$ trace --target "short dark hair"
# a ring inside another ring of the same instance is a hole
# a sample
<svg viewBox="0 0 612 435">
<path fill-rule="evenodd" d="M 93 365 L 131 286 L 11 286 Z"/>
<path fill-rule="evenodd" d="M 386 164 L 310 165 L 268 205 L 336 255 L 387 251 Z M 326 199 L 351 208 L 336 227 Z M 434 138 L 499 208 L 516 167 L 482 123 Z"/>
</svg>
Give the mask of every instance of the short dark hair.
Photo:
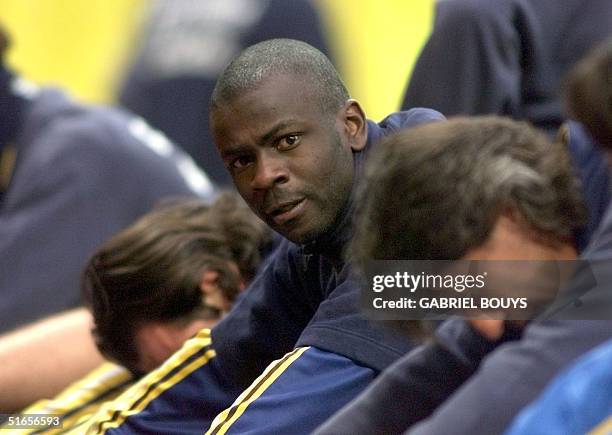
<svg viewBox="0 0 612 435">
<path fill-rule="evenodd" d="M 565 101 L 571 116 L 582 123 L 599 144 L 612 151 L 612 37 L 595 48 L 571 70 L 567 77 L 564 88 Z"/>
<path fill-rule="evenodd" d="M 219 286 L 231 302 L 238 295 L 241 279 L 250 280 L 255 275 L 261 260 L 261 250 L 271 239 L 271 232 L 236 195 L 221 194 L 212 206 L 201 200 L 188 200 L 151 212 L 103 244 L 90 259 L 82 275 L 82 289 L 85 301 L 92 312 L 95 324 L 93 333 L 101 353 L 135 371 L 139 356 L 134 343 L 136 329 L 147 322 L 158 321 L 165 322 L 206 316 L 211 309 L 203 305 L 200 287 L 203 270 L 207 268 L 220 272 Z M 242 276 L 238 276 L 228 263 L 236 263 Z"/>
<path fill-rule="evenodd" d="M 318 93 L 322 109 L 334 112 L 340 108 L 349 98 L 349 94 L 338 73 L 329 59 L 321 52 L 305 42 L 289 39 L 273 39 L 258 43 L 247 48 L 230 63 L 219 77 L 211 97 L 211 110 L 219 107 L 223 102 L 231 100 L 237 96 L 256 88 L 262 81 L 281 74 L 291 74 L 304 79 L 314 87 Z"/>
<path fill-rule="evenodd" d="M 576 229 L 586 223 L 586 212 L 579 184 L 571 165 L 565 145 L 550 140 L 528 124 L 498 117 L 460 118 L 405 130 L 382 141 L 373 152 L 367 163 L 364 182 L 358 194 L 355 233 L 349 252 L 358 267 L 369 259 L 440 260 L 457 260 L 486 241 L 498 217 L 507 209 L 517 211 L 536 237 L 554 246 L 563 240 L 573 242 Z"/>
</svg>

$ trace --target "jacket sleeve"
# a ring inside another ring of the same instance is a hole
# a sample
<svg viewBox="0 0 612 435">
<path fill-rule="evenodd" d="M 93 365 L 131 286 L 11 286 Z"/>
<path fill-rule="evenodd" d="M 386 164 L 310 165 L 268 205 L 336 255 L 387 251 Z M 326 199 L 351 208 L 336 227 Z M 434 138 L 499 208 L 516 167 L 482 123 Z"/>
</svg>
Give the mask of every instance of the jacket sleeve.
<svg viewBox="0 0 612 435">
<path fill-rule="evenodd" d="M 576 358 L 608 338 L 612 321 L 606 320 L 576 321 L 558 320 L 547 320 L 530 324 L 520 341 L 503 346 L 484 360 L 477 372 L 429 418 L 415 426 L 407 433 L 432 435 L 451 433 L 455 434 L 492 433 L 501 433 L 523 407 L 536 398 L 551 379 L 565 366 L 569 364 Z"/>
<path fill-rule="evenodd" d="M 357 364 L 350 359 L 334 353 L 324 351 L 314 347 L 297 348 L 280 359 L 273 362 L 238 398 L 234 403 L 217 417 L 207 433 L 208 435 L 248 433 L 253 434 L 287 433 L 296 434 L 310 434 L 320 424 L 366 387 L 377 374 L 374 370 Z"/>
<path fill-rule="evenodd" d="M 210 330 L 204 329 L 193 338 L 187 341 L 184 346 L 159 368 L 141 379 L 116 399 L 103 405 L 98 411 L 86 424 L 76 428 L 72 433 L 79 434 L 130 434 L 153 433 L 176 434 L 201 434 L 204 429 L 209 426 L 216 414 L 230 403 L 239 392 L 219 374 L 215 358 L 215 352 L 211 345 Z"/>
<path fill-rule="evenodd" d="M 227 316 L 212 331 L 202 330 L 196 338 L 190 340 L 162 366 L 145 377 L 120 397 L 102 408 L 91 423 L 88 434 L 109 433 L 200 433 L 208 428 L 216 415 L 231 404 L 242 391 L 252 383 L 273 360 L 292 350 L 303 328 L 308 322 L 317 304 L 316 292 L 308 292 L 315 300 L 305 300 L 307 292 L 301 290 L 301 283 L 290 274 L 299 273 L 299 258 L 294 259 L 294 245 L 284 241 L 273 254 L 262 271 L 249 287 Z"/>
<path fill-rule="evenodd" d="M 437 331 L 435 339 L 415 349 L 386 370 L 356 399 L 317 430 L 317 435 L 362 434 L 377 434 L 400 433 L 415 423 L 427 417 L 467 379 L 474 373 L 483 357 L 503 341 L 517 337 L 514 331 L 507 333 L 499 342 L 490 342 L 477 333 L 462 320 L 453 318 L 441 325 Z"/>
<path fill-rule="evenodd" d="M 94 415 L 97 409 L 101 404 L 118 396 L 133 383 L 133 376 L 124 368 L 109 362 L 105 362 L 81 379 L 68 387 L 52 399 L 41 399 L 19 413 L 26 415 L 33 414 L 49 417 L 41 420 L 45 423 L 28 429 L 13 429 L 5 422 L 0 427 L 3 435 L 48 434 L 64 433 L 82 424 Z"/>
<path fill-rule="evenodd" d="M 612 362 L 612 342 L 608 341 L 583 357 L 570 369 L 556 379 L 536 401 L 522 411 L 514 421 L 507 435 L 518 435 L 522 434 L 541 435 L 553 433 L 610 433 L 610 420 L 604 421 L 610 414 L 612 399 L 609 389 L 612 378 L 612 372 L 609 367 Z"/>
</svg>

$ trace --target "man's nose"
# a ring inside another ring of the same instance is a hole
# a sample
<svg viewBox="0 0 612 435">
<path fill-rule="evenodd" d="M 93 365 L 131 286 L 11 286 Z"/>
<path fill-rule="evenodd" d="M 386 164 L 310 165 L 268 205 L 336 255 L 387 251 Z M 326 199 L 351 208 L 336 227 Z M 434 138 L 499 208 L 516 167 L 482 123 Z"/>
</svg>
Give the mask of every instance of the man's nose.
<svg viewBox="0 0 612 435">
<path fill-rule="evenodd" d="M 278 184 L 283 184 L 289 180 L 289 173 L 285 162 L 283 158 L 277 155 L 276 156 L 273 151 L 267 153 L 265 152 L 260 155 L 259 160 L 256 167 L 256 171 L 251 183 L 253 190 L 266 190 L 271 188 Z"/>
</svg>

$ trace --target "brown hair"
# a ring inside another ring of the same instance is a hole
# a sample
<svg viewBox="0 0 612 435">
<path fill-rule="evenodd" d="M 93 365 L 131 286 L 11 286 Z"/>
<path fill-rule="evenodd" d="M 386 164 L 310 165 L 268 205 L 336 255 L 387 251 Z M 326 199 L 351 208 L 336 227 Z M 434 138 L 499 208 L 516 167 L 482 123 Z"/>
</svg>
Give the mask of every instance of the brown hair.
<svg viewBox="0 0 612 435">
<path fill-rule="evenodd" d="M 528 124 L 498 117 L 474 117 L 433 123 L 403 131 L 387 138 L 378 144 L 366 164 L 365 178 L 358 194 L 354 237 L 349 245 L 348 254 L 357 271 L 365 271 L 370 260 L 458 260 L 471 249 L 481 246 L 490 235 L 499 216 L 507 210 L 516 211 L 535 239 L 551 246 L 574 241 L 575 231 L 586 223 L 586 212 L 581 192 L 566 150 L 561 143 L 553 142 Z M 398 321 L 392 323 L 414 338 L 425 335 L 428 324 L 418 321 Z"/>
<path fill-rule="evenodd" d="M 365 182 L 359 196 L 357 218 L 352 254 L 359 259 L 455 260 L 461 258 L 469 249 L 477 247 L 487 239 L 500 213 L 507 209 L 515 209 L 524 219 L 526 224 L 550 243 L 560 240 L 573 241 L 575 230 L 586 222 L 586 212 L 581 192 L 566 150 L 561 143 L 553 142 L 528 124 L 492 116 L 488 117 L 460 118 L 405 130 L 381 142 L 367 163 Z"/>
<path fill-rule="evenodd" d="M 82 276 L 82 290 L 86 303 L 92 311 L 95 327 L 93 332 L 100 350 L 104 355 L 132 369 L 139 360 L 133 338 L 138 326 L 151 321 L 173 321 L 178 319 L 210 316 L 210 307 L 203 306 L 200 285 L 204 269 L 216 270 L 220 276 L 219 285 L 229 300 L 233 301 L 238 294 L 241 281 L 253 279 L 261 260 L 261 250 L 270 240 L 271 235 L 265 224 L 258 219 L 235 194 L 222 194 L 212 206 L 200 200 L 188 200 L 147 214 L 131 226 L 104 243 L 90 259 Z M 228 265 L 231 261 L 238 266 L 241 277 Z"/>
</svg>

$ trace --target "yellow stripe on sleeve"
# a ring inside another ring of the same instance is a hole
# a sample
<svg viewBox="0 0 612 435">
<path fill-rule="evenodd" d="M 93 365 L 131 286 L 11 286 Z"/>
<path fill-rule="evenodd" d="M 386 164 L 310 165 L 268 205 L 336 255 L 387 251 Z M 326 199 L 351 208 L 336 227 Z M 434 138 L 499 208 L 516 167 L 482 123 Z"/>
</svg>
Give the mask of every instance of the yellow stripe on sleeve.
<svg viewBox="0 0 612 435">
<path fill-rule="evenodd" d="M 155 399 L 163 393 L 203 366 L 215 356 L 215 352 L 211 347 L 210 329 L 203 329 L 193 338 L 187 341 L 184 346 L 165 362 L 162 366 L 150 373 L 135 384 L 115 400 L 102 406 L 98 413 L 89 421 L 87 431 L 83 428 L 72 433 L 103 434 L 109 429 L 118 427 L 129 417 L 137 414 L 143 410 Z"/>
<path fill-rule="evenodd" d="M 588 435 L 608 435 L 612 434 L 612 417 L 609 417 L 589 432 Z"/>
<path fill-rule="evenodd" d="M 271 363 L 262 374 L 253 383 L 250 387 L 241 394 L 231 406 L 216 417 L 206 435 L 220 435 L 225 434 L 231 425 L 235 423 L 248 407 L 252 403 L 264 393 L 286 370 L 295 361 L 310 347 L 298 348 L 287 354 L 282 358 Z"/>
<path fill-rule="evenodd" d="M 108 362 L 103 364 L 78 381 L 68 387 L 54 398 L 40 400 L 21 412 L 21 414 L 37 414 L 53 416 L 59 416 L 62 420 L 62 428 L 50 427 L 40 427 L 29 429 L 9 429 L 1 425 L 2 435 L 44 434 L 49 435 L 62 433 L 66 432 L 92 416 L 103 402 L 112 400 L 125 390 L 132 383 L 132 375 L 124 368 L 115 364 Z"/>
</svg>

